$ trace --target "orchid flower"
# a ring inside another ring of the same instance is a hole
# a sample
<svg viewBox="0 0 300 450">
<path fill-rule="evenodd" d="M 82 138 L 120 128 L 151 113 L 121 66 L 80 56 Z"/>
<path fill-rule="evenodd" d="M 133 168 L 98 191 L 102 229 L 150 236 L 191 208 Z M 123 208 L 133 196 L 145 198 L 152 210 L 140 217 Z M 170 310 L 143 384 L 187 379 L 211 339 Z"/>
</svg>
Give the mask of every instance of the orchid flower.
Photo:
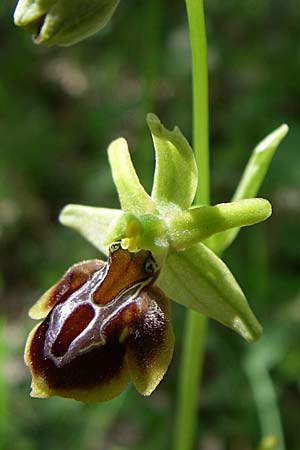
<svg viewBox="0 0 300 450">
<path fill-rule="evenodd" d="M 148 114 L 147 121 L 151 132 L 156 155 L 156 165 L 151 196 L 147 193 L 141 184 L 133 166 L 125 139 L 119 138 L 109 146 L 108 153 L 113 179 L 119 195 L 121 210 L 78 205 L 66 205 L 60 216 L 61 223 L 76 230 L 100 251 L 108 256 L 108 261 L 92 260 L 75 264 L 37 303 L 30 311 L 31 318 L 44 319 L 31 333 L 27 342 L 25 359 L 32 373 L 32 395 L 38 397 L 59 395 L 85 401 L 102 401 L 115 397 L 131 380 L 140 393 L 148 395 L 154 390 L 166 372 L 172 356 L 174 340 L 170 319 L 169 299 L 216 320 L 237 332 L 250 343 L 258 339 L 262 330 L 234 276 L 218 255 L 232 242 L 241 227 L 261 222 L 271 215 L 271 205 L 266 199 L 248 198 L 255 195 L 263 179 L 275 150 L 287 131 L 285 124 L 277 129 L 256 147 L 236 192 L 234 201 L 213 206 L 193 204 L 198 181 L 197 168 L 193 152 L 188 142 L 176 126 L 173 131 L 168 131 L 154 114 Z"/>
</svg>

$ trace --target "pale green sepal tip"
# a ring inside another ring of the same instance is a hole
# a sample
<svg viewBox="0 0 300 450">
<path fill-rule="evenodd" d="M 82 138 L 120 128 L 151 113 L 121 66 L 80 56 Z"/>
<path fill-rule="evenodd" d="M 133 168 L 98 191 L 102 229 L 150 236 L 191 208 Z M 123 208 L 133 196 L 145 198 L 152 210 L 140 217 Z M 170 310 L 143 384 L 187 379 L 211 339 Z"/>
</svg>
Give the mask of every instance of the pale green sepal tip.
<svg viewBox="0 0 300 450">
<path fill-rule="evenodd" d="M 193 152 L 188 142 L 177 126 L 171 131 L 166 129 L 162 124 L 157 116 L 151 113 L 147 114 L 147 123 L 151 132 L 156 155 L 156 162 L 153 186 L 151 195 L 160 210 L 164 210 L 164 206 L 169 203 L 178 205 L 182 209 L 186 209 L 190 207 L 195 196 L 198 177 L 196 164 Z"/>
<path fill-rule="evenodd" d="M 255 147 L 247 165 L 242 176 L 232 200 L 238 200 L 246 198 L 251 198 L 256 196 L 263 181 L 273 156 L 279 145 L 288 132 L 288 125 L 283 124 L 267 136 Z"/>
<path fill-rule="evenodd" d="M 122 211 L 138 215 L 145 214 L 152 214 L 156 212 L 156 208 L 154 203 L 150 196 L 146 192 L 140 182 L 133 165 L 126 140 L 123 138 L 119 138 L 111 143 L 108 149 L 108 154 L 112 172 L 113 179 L 118 193 Z"/>
<path fill-rule="evenodd" d="M 180 252 L 170 251 L 167 257 L 158 280 L 158 285 L 164 292 L 167 296 L 178 303 L 201 313 L 216 320 L 240 334 L 243 338 L 249 342 L 253 342 L 259 338 L 262 332 L 262 328 L 253 314 L 241 289 L 230 271 L 223 261 L 219 258 L 203 244 L 198 244 L 188 249 Z"/>
<path fill-rule="evenodd" d="M 200 241 L 202 241 L 217 233 L 223 232 L 224 230 L 252 225 L 267 219 L 271 214 L 272 210 L 271 205 L 267 200 L 257 198 L 244 200 L 228 203 L 224 203 L 213 206 L 205 206 L 193 208 L 186 211 L 177 211 L 166 216 L 165 220 L 168 226 L 168 231 L 170 238 L 171 246 L 177 250 L 184 249 Z"/>
<path fill-rule="evenodd" d="M 121 210 L 84 206 L 69 204 L 63 208 L 60 214 L 59 219 L 62 224 L 73 229 L 79 233 L 104 254 L 108 254 L 108 247 L 105 242 L 106 235 L 114 225 L 121 215 L 123 214 Z"/>
<path fill-rule="evenodd" d="M 287 124 L 283 124 L 280 126 L 268 135 L 256 146 L 254 152 L 259 153 L 270 150 L 275 150 L 282 140 L 287 134 L 289 130 L 289 128 Z"/>
<path fill-rule="evenodd" d="M 45 2 L 39 1 L 34 2 L 31 0 L 20 0 L 17 4 L 16 8 L 14 12 L 14 17 L 13 15 L 15 25 L 22 27 L 27 27 L 45 14 L 47 10 L 47 6 Z"/>
</svg>

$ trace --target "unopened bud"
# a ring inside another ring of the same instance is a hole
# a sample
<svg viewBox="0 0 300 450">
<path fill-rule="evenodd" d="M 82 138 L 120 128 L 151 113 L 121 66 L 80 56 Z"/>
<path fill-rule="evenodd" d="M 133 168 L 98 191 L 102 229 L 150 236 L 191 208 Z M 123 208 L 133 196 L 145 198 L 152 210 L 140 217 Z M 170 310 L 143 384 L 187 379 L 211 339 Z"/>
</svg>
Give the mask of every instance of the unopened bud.
<svg viewBox="0 0 300 450">
<path fill-rule="evenodd" d="M 19 0 L 14 15 L 14 21 L 16 25 L 32 32 L 34 42 L 38 44 L 43 43 L 49 46 L 55 45 L 66 46 L 71 45 L 93 34 L 102 28 L 111 17 L 120 0 Z"/>
</svg>

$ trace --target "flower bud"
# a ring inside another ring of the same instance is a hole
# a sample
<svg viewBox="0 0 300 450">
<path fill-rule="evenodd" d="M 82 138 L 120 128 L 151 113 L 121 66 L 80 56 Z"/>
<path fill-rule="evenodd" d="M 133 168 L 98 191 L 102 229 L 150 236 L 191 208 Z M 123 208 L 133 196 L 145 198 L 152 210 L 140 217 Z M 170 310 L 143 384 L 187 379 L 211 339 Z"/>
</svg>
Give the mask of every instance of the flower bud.
<svg viewBox="0 0 300 450">
<path fill-rule="evenodd" d="M 14 13 L 14 21 L 16 25 L 33 32 L 33 41 L 38 44 L 43 43 L 49 46 L 55 45 L 66 46 L 71 45 L 93 34 L 102 28 L 111 17 L 120 0 L 19 0 Z"/>
</svg>

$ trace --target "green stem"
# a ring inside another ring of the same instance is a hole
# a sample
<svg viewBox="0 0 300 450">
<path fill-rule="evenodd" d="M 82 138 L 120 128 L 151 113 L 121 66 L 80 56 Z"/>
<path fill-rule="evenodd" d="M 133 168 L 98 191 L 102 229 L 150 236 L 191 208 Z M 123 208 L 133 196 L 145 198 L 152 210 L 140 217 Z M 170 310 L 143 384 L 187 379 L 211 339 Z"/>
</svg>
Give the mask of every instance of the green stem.
<svg viewBox="0 0 300 450">
<path fill-rule="evenodd" d="M 268 369 L 262 360 L 252 362 L 250 358 L 245 365 L 251 386 L 253 391 L 262 431 L 262 436 L 272 436 L 278 438 L 279 445 L 275 447 L 279 450 L 285 450 L 284 436 L 281 421 L 279 409 L 277 404 L 276 393 Z"/>
<path fill-rule="evenodd" d="M 188 311 L 186 318 L 185 331 L 182 354 L 178 395 L 177 415 L 174 432 L 174 450 L 189 450 L 193 448 L 194 438 L 196 425 L 197 409 L 199 401 L 199 387 L 203 365 L 204 347 L 207 324 L 206 318 L 198 313 Z"/>
<path fill-rule="evenodd" d="M 199 179 L 196 200 L 196 204 L 209 204 L 209 139 L 208 89 L 208 77 L 205 22 L 203 0 L 186 0 L 186 4 L 189 24 L 192 60 L 193 94 L 193 132 L 194 148 L 199 174 Z M 188 311 L 186 320 L 185 333 L 180 373 L 177 412 L 174 437 L 174 450 L 192 450 L 194 443 L 197 408 L 199 403 L 199 388 L 202 372 L 207 322 L 205 317 L 193 311 Z"/>
<path fill-rule="evenodd" d="M 186 4 L 189 24 L 192 60 L 193 98 L 193 145 L 199 173 L 198 187 L 196 195 L 195 203 L 208 204 L 210 200 L 210 196 L 209 191 L 210 187 L 209 166 L 209 124 L 208 101 L 208 83 L 207 52 L 205 22 L 203 0 L 186 0 Z"/>
</svg>

